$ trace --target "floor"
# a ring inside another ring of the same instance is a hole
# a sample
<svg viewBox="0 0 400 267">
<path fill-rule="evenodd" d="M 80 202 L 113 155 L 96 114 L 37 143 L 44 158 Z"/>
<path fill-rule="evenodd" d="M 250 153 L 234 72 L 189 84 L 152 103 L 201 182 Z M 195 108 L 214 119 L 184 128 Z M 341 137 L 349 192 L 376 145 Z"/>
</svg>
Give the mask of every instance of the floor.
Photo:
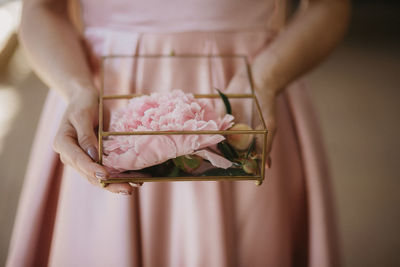
<svg viewBox="0 0 400 267">
<path fill-rule="evenodd" d="M 400 176 L 398 169 L 400 162 L 400 126 L 399 122 L 400 108 L 400 43 L 390 27 L 361 23 L 363 18 L 361 14 L 353 23 L 348 36 L 345 41 L 326 62 L 307 76 L 317 110 L 319 114 L 332 171 L 340 231 L 340 236 L 345 266 L 351 267 L 378 266 L 400 266 L 400 232 L 397 228 L 400 224 L 399 201 Z M 47 90 L 26 65 L 26 60 L 18 47 L 6 67 L 0 70 L 0 230 L 0 266 L 5 262 L 11 230 L 31 144 L 35 129 Z M 375 30 L 373 35 L 366 34 L 365 29 L 368 25 Z M 385 25 L 392 25 L 393 21 L 387 20 Z"/>
</svg>

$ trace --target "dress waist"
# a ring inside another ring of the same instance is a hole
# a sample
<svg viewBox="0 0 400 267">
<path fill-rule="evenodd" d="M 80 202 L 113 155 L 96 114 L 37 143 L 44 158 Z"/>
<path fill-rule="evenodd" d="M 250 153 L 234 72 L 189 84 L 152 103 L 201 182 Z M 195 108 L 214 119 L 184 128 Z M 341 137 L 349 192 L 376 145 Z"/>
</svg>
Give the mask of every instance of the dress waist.
<svg viewBox="0 0 400 267">
<path fill-rule="evenodd" d="M 148 0 L 144 1 L 140 0 L 101 0 L 95 1 L 81 0 L 82 6 L 82 16 L 85 27 L 96 27 L 127 31 L 145 33 L 163 33 L 203 31 L 203 32 L 214 31 L 238 31 L 252 29 L 261 29 L 276 30 L 283 21 L 285 14 L 285 1 L 279 0 L 216 0 L 191 0 L 193 1 L 179 0 L 166 1 L 160 0 Z"/>
<path fill-rule="evenodd" d="M 213 55 L 228 54 L 233 52 L 248 55 L 249 47 L 254 47 L 249 50 L 259 50 L 255 47 L 262 47 L 271 41 L 277 32 L 265 28 L 224 31 L 207 31 L 177 32 L 138 32 L 122 28 L 106 27 L 99 27 L 86 27 L 83 34 L 86 42 L 90 50 L 94 56 L 98 57 L 117 54 L 122 55 L 155 54 L 160 54 L 167 55 L 171 53 L 186 54 L 198 54 Z M 237 52 L 243 50 L 243 53 Z"/>
</svg>

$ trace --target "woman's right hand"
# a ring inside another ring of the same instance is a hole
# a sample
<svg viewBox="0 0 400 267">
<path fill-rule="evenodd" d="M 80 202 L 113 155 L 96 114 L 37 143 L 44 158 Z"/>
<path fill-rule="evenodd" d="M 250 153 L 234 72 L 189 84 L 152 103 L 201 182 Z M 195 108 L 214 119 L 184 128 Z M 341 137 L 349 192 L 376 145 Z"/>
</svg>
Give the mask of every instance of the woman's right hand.
<svg viewBox="0 0 400 267">
<path fill-rule="evenodd" d="M 96 186 L 100 186 L 99 179 L 104 180 L 108 178 L 109 174 L 104 167 L 97 163 L 99 158 L 98 151 L 98 142 L 94 130 L 97 126 L 98 122 L 98 93 L 94 90 L 86 90 L 80 92 L 71 98 L 61 121 L 60 126 L 53 143 L 53 147 L 56 152 L 60 154 L 60 158 L 63 163 L 69 165 L 75 169 L 91 183 Z M 110 184 L 104 188 L 111 192 L 128 195 L 132 194 L 135 184 L 121 183 L 119 184 Z"/>
</svg>

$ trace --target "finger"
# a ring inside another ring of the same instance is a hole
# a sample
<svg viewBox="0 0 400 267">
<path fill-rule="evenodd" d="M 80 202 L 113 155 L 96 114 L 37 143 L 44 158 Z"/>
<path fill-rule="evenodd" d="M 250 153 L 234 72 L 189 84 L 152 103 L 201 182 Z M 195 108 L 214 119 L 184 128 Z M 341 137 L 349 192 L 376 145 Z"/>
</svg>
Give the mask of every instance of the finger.
<svg viewBox="0 0 400 267">
<path fill-rule="evenodd" d="M 271 168 L 272 163 L 271 156 L 272 146 L 275 133 L 272 133 L 270 130 L 267 135 L 266 153 L 266 164 L 268 168 Z"/>
<path fill-rule="evenodd" d="M 260 99 L 262 111 L 266 127 L 268 132 L 267 135 L 267 141 L 265 145 L 267 160 L 267 167 L 271 168 L 270 167 L 271 163 L 270 156 L 272 149 L 274 139 L 277 129 L 276 121 L 275 117 L 275 95 L 272 93 L 270 93 L 267 91 L 263 92 L 261 92 L 257 93 L 257 97 Z"/>
<path fill-rule="evenodd" d="M 76 159 L 75 163 L 79 170 L 83 172 L 90 181 L 95 181 L 96 185 L 100 185 L 100 180 L 106 180 L 110 177 L 105 168 L 98 164 L 93 162 L 89 156 L 85 154 L 79 146 L 75 145 L 76 150 L 74 159 Z M 129 195 L 133 192 L 132 188 L 129 184 L 125 183 L 114 183 L 108 185 L 105 189 L 111 192 L 125 195 Z M 100 168 L 102 171 L 99 172 Z"/>
<path fill-rule="evenodd" d="M 250 80 L 246 69 L 240 68 L 234 75 L 231 79 L 228 85 L 224 91 L 224 93 L 229 94 L 251 94 L 250 85 Z M 249 104 L 252 104 L 246 99 L 230 99 L 230 103 L 232 108 L 232 112 L 235 117 L 235 123 L 243 123 L 251 125 L 252 120 L 252 116 L 253 110 Z M 224 105 L 220 105 L 219 105 L 217 110 L 219 115 L 224 113 L 220 111 L 225 111 Z M 222 101 L 218 100 L 220 104 L 222 104 Z"/>
<path fill-rule="evenodd" d="M 61 155 L 61 159 L 71 165 L 77 168 L 87 175 L 91 177 L 95 177 L 105 179 L 108 175 L 107 170 L 102 166 L 93 162 L 85 152 L 82 149 L 78 144 L 76 138 L 77 134 L 74 128 L 68 121 L 64 120 L 61 125 L 54 141 L 54 147 L 55 151 Z"/>
<path fill-rule="evenodd" d="M 143 182 L 134 183 L 132 182 L 127 183 L 132 187 L 136 188 L 137 187 L 141 187 L 143 184 Z"/>
<path fill-rule="evenodd" d="M 267 156 L 269 156 L 272 150 L 273 141 L 276 133 L 276 126 L 274 121 L 270 120 L 268 121 L 266 121 L 266 126 L 268 131 L 267 136 L 266 150 Z"/>
<path fill-rule="evenodd" d="M 98 146 L 98 142 L 94 130 L 94 124 L 92 116 L 87 112 L 82 112 L 84 113 L 72 115 L 70 119 L 72 125 L 76 130 L 78 142 L 80 146 L 92 159 L 92 160 L 97 162 L 99 158 L 97 146 Z"/>
<path fill-rule="evenodd" d="M 122 173 L 110 174 L 109 178 L 130 178 L 138 177 L 142 178 L 149 177 L 151 176 L 142 172 L 125 172 L 127 173 Z M 132 187 L 139 187 L 143 185 L 143 182 L 128 182 L 128 184 Z"/>
<path fill-rule="evenodd" d="M 113 184 L 109 184 L 104 188 L 107 190 L 113 193 L 115 193 L 123 195 L 132 195 L 134 190 L 128 183 L 111 183 Z"/>
<path fill-rule="evenodd" d="M 76 169 L 80 170 L 81 173 L 93 184 L 97 186 L 101 186 L 99 181 L 106 180 L 110 177 L 106 172 L 105 168 L 98 164 L 93 162 L 89 157 L 89 156 L 85 154 L 79 146 L 75 145 L 76 150 L 73 154 L 72 166 L 76 165 Z M 108 186 L 104 188 L 112 193 L 116 193 L 124 195 L 131 195 L 133 192 L 132 188 L 129 184 L 125 183 L 108 184 Z M 101 169 L 103 171 L 98 171 Z"/>
<path fill-rule="evenodd" d="M 240 68 L 234 75 L 230 81 L 225 91 L 228 93 L 242 93 L 240 94 L 247 93 L 251 93 L 250 90 L 250 81 L 247 70 L 246 68 Z"/>
<path fill-rule="evenodd" d="M 99 180 L 107 179 L 109 175 L 106 169 L 102 166 L 92 161 L 92 160 L 82 149 L 77 143 L 76 139 L 73 133 L 73 126 L 66 124 L 61 127 L 59 132 L 56 137 L 54 144 L 55 149 L 61 156 L 62 161 L 71 166 L 77 170 L 93 185 L 100 186 Z M 112 184 L 106 187 L 107 190 L 114 193 L 128 194 L 132 194 L 133 190 L 131 186 L 126 183 L 122 184 Z"/>
</svg>

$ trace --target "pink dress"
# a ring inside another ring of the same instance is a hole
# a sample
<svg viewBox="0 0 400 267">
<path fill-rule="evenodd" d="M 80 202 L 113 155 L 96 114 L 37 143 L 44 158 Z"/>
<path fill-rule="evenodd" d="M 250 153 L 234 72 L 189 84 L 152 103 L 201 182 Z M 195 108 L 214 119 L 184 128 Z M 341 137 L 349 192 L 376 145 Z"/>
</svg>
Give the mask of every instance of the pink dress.
<svg viewBox="0 0 400 267">
<path fill-rule="evenodd" d="M 184 182 L 148 183 L 136 190 L 130 197 L 113 194 L 90 184 L 73 169 L 62 164 L 51 145 L 65 107 L 64 101 L 50 90 L 43 112 L 34 144 L 13 232 L 7 263 L 8 267 L 31 266 L 168 266 L 172 267 L 187 266 L 229 267 L 234 266 L 311 266 L 316 267 L 335 266 L 339 264 L 329 176 L 326 165 L 320 135 L 306 89 L 300 82 L 296 82 L 278 97 L 277 109 L 278 131 L 272 153 L 273 166 L 267 173 L 266 181 L 259 188 L 251 182 Z M 283 24 L 285 4 L 277 0 L 247 0 L 243 1 L 225 0 L 176 0 L 172 1 L 150 0 L 143 1 L 113 0 L 83 0 L 84 35 L 94 62 L 103 54 L 168 54 L 173 51 L 177 54 L 245 54 L 252 60 L 257 53 L 267 47 Z M 224 65 L 220 63 L 218 71 L 224 72 Z"/>
</svg>

